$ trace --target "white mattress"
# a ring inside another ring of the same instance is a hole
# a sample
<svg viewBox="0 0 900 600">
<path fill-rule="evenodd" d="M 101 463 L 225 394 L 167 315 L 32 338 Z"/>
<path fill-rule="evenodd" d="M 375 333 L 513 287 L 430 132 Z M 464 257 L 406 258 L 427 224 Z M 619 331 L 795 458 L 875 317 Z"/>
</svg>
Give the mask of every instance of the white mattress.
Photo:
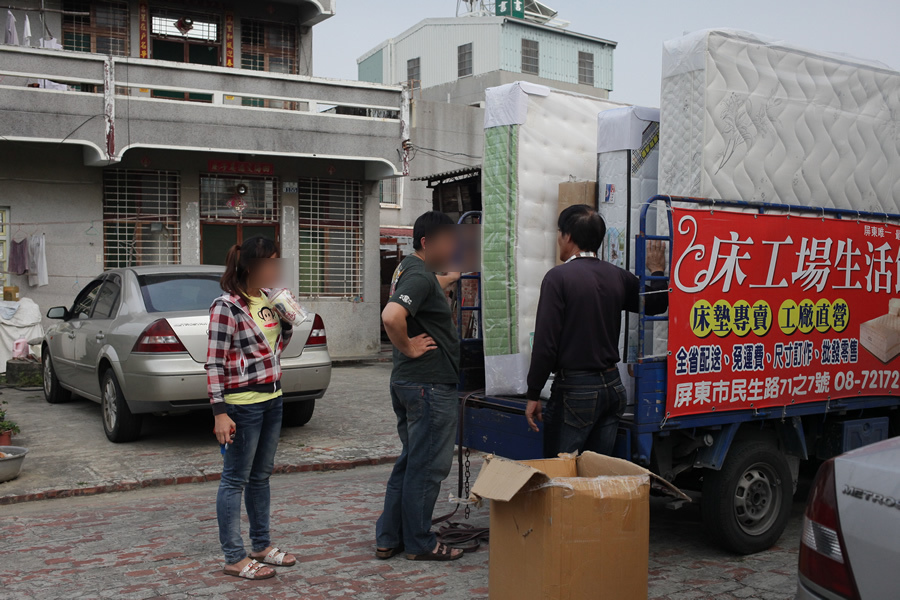
<svg viewBox="0 0 900 600">
<path fill-rule="evenodd" d="M 525 392 L 531 344 L 541 283 L 546 272 L 554 266 L 557 255 L 555 223 L 558 217 L 558 185 L 569 180 L 593 180 L 596 172 L 597 116 L 599 112 L 622 105 L 589 97 L 532 86 L 511 85 L 489 89 L 486 98 L 486 136 L 483 185 L 485 248 L 483 259 L 486 389 L 488 394 L 520 394 Z M 516 104 L 505 111 L 494 105 L 500 102 Z M 495 128 L 504 131 L 501 140 L 497 140 Z M 527 114 L 523 114 L 520 104 L 527 101 Z"/>
<path fill-rule="evenodd" d="M 882 213 L 900 214 L 900 74 L 880 64 L 798 48 L 779 42 L 766 41 L 751 34 L 727 30 L 705 30 L 664 44 L 661 107 L 660 194 L 831 207 Z"/>
</svg>

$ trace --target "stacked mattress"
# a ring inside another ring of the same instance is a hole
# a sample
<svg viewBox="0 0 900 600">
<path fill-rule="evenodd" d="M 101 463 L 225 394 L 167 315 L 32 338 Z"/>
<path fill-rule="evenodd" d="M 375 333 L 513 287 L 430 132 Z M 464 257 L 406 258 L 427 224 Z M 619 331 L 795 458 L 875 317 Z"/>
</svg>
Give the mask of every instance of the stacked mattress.
<svg viewBox="0 0 900 600">
<path fill-rule="evenodd" d="M 486 386 L 488 394 L 520 394 L 525 392 L 531 343 L 541 283 L 546 272 L 557 263 L 556 229 L 559 183 L 571 180 L 592 180 L 596 174 L 597 114 L 620 104 L 555 90 L 542 86 L 520 82 L 486 90 L 486 101 L 483 185 L 483 313 Z"/>
<path fill-rule="evenodd" d="M 900 74 L 878 63 L 807 50 L 731 30 L 705 30 L 665 43 L 663 52 L 661 106 L 660 193 L 665 194 L 839 208 L 884 213 L 900 213 Z"/>
</svg>

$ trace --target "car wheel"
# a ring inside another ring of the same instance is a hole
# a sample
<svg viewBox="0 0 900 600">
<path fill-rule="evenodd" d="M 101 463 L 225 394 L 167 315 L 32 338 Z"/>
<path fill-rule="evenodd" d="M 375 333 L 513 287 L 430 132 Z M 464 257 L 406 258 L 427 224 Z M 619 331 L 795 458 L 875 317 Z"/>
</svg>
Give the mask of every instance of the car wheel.
<svg viewBox="0 0 900 600">
<path fill-rule="evenodd" d="M 105 434 L 110 441 L 116 443 L 130 442 L 136 440 L 140 435 L 142 420 L 141 416 L 132 414 L 128 406 L 112 368 L 103 373 L 101 380 L 101 408 L 102 418 Z"/>
<path fill-rule="evenodd" d="M 778 540 L 785 528 L 790 515 L 793 484 L 788 462 L 774 443 L 762 441 L 737 442 L 730 450 L 720 471 L 707 470 L 704 477 L 702 501 L 702 517 L 707 530 L 721 546 L 739 554 L 751 554 L 768 549 Z"/>
<path fill-rule="evenodd" d="M 62 388 L 57 377 L 48 348 L 44 348 L 42 355 L 42 362 L 43 388 L 45 399 L 49 404 L 55 404 L 69 401 L 72 395 L 70 391 Z"/>
<path fill-rule="evenodd" d="M 283 410 L 283 426 L 292 427 L 302 426 L 308 423 L 311 419 L 313 415 L 315 407 L 315 400 L 305 400 L 292 402 L 285 404 Z"/>
</svg>

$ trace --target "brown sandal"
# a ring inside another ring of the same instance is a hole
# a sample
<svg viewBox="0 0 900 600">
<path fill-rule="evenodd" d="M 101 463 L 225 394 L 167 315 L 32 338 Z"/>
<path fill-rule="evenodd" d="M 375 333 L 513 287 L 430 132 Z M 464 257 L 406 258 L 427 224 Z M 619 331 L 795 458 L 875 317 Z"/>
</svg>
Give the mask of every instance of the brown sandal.
<svg viewBox="0 0 900 600">
<path fill-rule="evenodd" d="M 229 571 L 227 567 L 222 572 L 227 575 L 250 580 L 262 580 L 274 577 L 276 574 L 275 570 L 263 565 L 255 559 L 251 559 L 240 571 L 235 570 Z"/>
<path fill-rule="evenodd" d="M 417 561 L 451 561 L 459 559 L 464 555 L 464 551 L 448 546 L 445 544 L 439 544 L 436 550 L 423 554 L 407 554 L 407 559 Z M 453 554 L 454 550 L 459 550 L 458 554 Z"/>
<path fill-rule="evenodd" d="M 376 558 L 380 560 L 386 560 L 391 558 L 402 553 L 405 549 L 402 543 L 399 547 L 393 548 L 376 548 Z"/>
</svg>

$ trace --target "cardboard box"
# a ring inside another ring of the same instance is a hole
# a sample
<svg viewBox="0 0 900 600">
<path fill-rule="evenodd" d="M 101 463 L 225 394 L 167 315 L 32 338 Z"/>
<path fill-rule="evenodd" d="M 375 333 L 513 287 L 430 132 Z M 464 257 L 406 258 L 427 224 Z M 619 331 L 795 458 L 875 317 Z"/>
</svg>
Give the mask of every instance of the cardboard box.
<svg viewBox="0 0 900 600">
<path fill-rule="evenodd" d="M 588 452 L 580 456 L 565 455 L 552 459 L 517 462 L 495 457 L 488 457 L 472 489 L 472 500 L 490 499 L 490 569 L 489 596 L 491 600 L 582 600 L 587 599 L 646 600 L 648 592 L 649 519 L 649 494 L 651 478 L 656 478 L 680 497 L 687 499 L 680 491 L 643 468 L 629 462 Z"/>
<path fill-rule="evenodd" d="M 593 208 L 597 209 L 597 183 L 593 181 L 581 181 L 577 182 L 565 182 L 559 184 L 558 201 L 558 214 L 570 206 L 581 204 L 585 204 Z M 556 264 L 562 264 L 557 255 Z"/>
</svg>

